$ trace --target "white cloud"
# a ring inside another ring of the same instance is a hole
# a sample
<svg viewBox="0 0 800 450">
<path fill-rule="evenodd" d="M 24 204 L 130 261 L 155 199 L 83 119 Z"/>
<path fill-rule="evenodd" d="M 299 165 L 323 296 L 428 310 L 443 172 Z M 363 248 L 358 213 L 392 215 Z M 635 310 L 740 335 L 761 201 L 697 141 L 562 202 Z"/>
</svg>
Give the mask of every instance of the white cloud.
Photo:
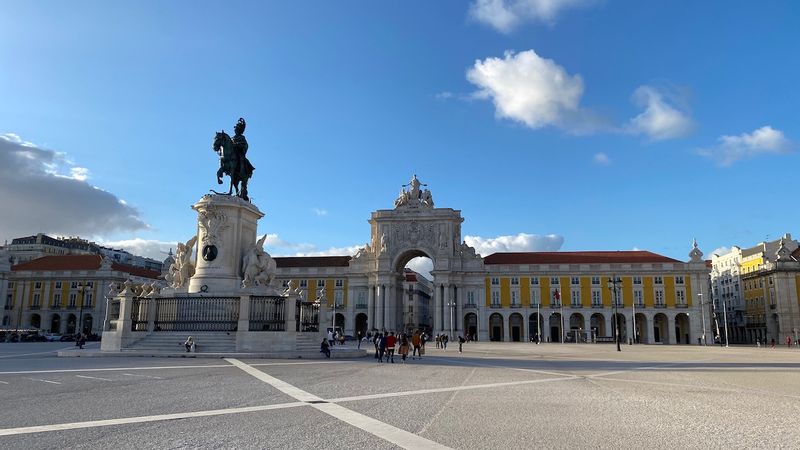
<svg viewBox="0 0 800 450">
<path fill-rule="evenodd" d="M 557 16 L 562 10 L 587 5 L 594 2 L 593 0 L 475 0 L 470 6 L 469 12 L 470 16 L 482 23 L 488 24 L 501 32 L 506 33 L 511 31 L 523 22 L 541 22 L 550 24 L 554 23 Z"/>
<path fill-rule="evenodd" d="M 732 250 L 732 247 L 729 247 L 723 246 L 716 249 L 709 253 L 709 255 L 716 255 L 721 256 L 728 253 Z"/>
<path fill-rule="evenodd" d="M 723 135 L 718 140 L 717 146 L 700 150 L 699 153 L 712 159 L 722 166 L 729 166 L 738 160 L 769 153 L 776 154 L 789 152 L 792 145 L 782 132 L 766 125 L 750 133 L 746 133 L 736 136 Z"/>
<path fill-rule="evenodd" d="M 318 208 L 313 208 L 312 211 L 318 216 L 326 216 L 328 213 L 328 211 L 324 209 Z"/>
<path fill-rule="evenodd" d="M 406 265 L 406 267 L 418 273 L 423 276 L 429 280 L 433 280 L 433 276 L 430 274 L 433 269 L 433 263 L 431 259 L 426 257 L 417 257 L 410 260 Z"/>
<path fill-rule="evenodd" d="M 4 211 L 0 227 L 0 240 L 35 234 L 39 232 L 57 235 L 103 236 L 113 232 L 142 230 L 149 228 L 142 219 L 138 210 L 122 202 L 117 196 L 85 182 L 88 171 L 69 162 L 64 154 L 38 147 L 14 134 L 0 135 L 0 210 Z"/>
<path fill-rule="evenodd" d="M 464 239 L 467 245 L 475 248 L 477 253 L 484 256 L 497 252 L 515 252 L 538 251 L 558 251 L 564 243 L 564 237 L 552 234 L 548 235 L 541 235 L 522 233 L 515 235 L 500 236 L 492 238 L 485 238 L 478 236 L 465 236 Z"/>
<path fill-rule="evenodd" d="M 451 98 L 455 95 L 451 92 L 447 91 L 442 91 L 444 92 L 437 93 L 435 96 L 436 99 L 442 99 L 440 100 L 449 99 Z"/>
<path fill-rule="evenodd" d="M 480 99 L 491 99 L 494 104 L 496 116 L 520 122 L 531 128 L 554 126 L 573 132 L 581 133 L 594 131 L 600 126 L 599 119 L 579 105 L 584 87 L 581 75 L 571 75 L 553 60 L 540 57 L 533 49 L 517 53 L 506 51 L 503 58 L 489 57 L 483 60 L 476 60 L 474 66 L 467 70 L 466 78 L 480 89 L 472 97 Z"/>
<path fill-rule="evenodd" d="M 171 241 L 151 240 L 140 238 L 114 241 L 99 241 L 100 245 L 117 249 L 123 249 L 135 255 L 147 257 L 162 261 L 166 258 L 169 251 L 171 248 L 174 254 L 178 241 Z"/>
<path fill-rule="evenodd" d="M 675 94 L 664 89 L 658 89 L 654 87 L 645 85 L 636 89 L 633 98 L 636 104 L 644 108 L 643 112 L 632 119 L 627 127 L 629 131 L 636 134 L 643 134 L 654 140 L 661 140 L 685 136 L 693 130 L 694 125 L 685 108 L 679 108 L 680 98 Z"/>
<path fill-rule="evenodd" d="M 320 249 L 317 245 L 310 243 L 301 243 L 289 242 L 282 239 L 276 234 L 268 234 L 265 243 L 265 247 L 272 256 L 335 256 L 354 255 L 362 245 L 356 245 L 341 247 L 330 247 L 326 249 Z"/>
<path fill-rule="evenodd" d="M 602 152 L 598 152 L 600 153 L 596 153 L 593 157 L 593 162 L 599 165 L 610 165 L 611 161 L 607 154 L 606 154 Z"/>
<path fill-rule="evenodd" d="M 70 178 L 80 181 L 86 181 L 89 176 L 89 169 L 81 167 L 70 167 Z"/>
</svg>

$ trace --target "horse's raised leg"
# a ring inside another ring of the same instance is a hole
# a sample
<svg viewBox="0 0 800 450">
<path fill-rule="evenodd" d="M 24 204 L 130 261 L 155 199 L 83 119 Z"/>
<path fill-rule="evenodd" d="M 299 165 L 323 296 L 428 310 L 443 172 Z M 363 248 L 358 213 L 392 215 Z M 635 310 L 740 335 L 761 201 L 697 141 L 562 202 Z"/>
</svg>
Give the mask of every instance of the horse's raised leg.
<svg viewBox="0 0 800 450">
<path fill-rule="evenodd" d="M 222 178 L 224 171 L 222 167 L 220 167 L 220 168 L 217 172 L 217 180 L 218 184 L 222 184 L 223 183 Z"/>
</svg>

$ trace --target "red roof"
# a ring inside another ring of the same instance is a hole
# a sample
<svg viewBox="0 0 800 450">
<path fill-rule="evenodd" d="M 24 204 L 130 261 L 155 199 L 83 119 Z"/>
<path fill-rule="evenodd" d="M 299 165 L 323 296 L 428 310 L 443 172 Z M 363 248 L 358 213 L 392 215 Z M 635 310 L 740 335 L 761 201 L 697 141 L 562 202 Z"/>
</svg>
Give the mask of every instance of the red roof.
<svg viewBox="0 0 800 450">
<path fill-rule="evenodd" d="M 539 264 L 596 264 L 609 263 L 613 264 L 632 263 L 673 263 L 681 261 L 647 251 L 585 251 L 581 252 L 520 252 L 494 253 L 484 258 L 484 263 L 490 265 Z"/>
<path fill-rule="evenodd" d="M 274 259 L 278 268 L 311 267 L 347 267 L 352 257 L 350 256 L 320 256 L 316 257 L 274 257 Z"/>
<path fill-rule="evenodd" d="M 99 255 L 64 255 L 60 256 L 47 256 L 16 265 L 12 267 L 12 271 L 88 271 L 97 270 L 100 268 L 102 257 Z M 111 265 L 112 270 L 123 272 L 136 276 L 154 279 L 160 277 L 161 273 L 148 269 L 115 262 Z"/>
</svg>

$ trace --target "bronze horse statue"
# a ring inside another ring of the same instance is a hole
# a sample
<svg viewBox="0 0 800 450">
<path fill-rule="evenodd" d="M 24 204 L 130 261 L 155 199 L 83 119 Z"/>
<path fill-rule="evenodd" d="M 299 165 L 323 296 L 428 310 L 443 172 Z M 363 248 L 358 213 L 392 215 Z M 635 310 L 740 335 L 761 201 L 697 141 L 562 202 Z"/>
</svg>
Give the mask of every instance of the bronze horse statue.
<svg viewBox="0 0 800 450">
<path fill-rule="evenodd" d="M 243 141 L 243 145 L 236 145 L 229 135 L 223 131 L 216 133 L 212 146 L 213 150 L 219 154 L 220 160 L 220 167 L 217 173 L 217 180 L 218 184 L 222 184 L 222 176 L 227 174 L 230 178 L 230 185 L 228 195 L 232 195 L 235 188 L 237 196 L 249 202 L 247 187 L 248 181 L 251 178 L 254 168 L 246 157 L 247 145 L 243 135 L 239 135 Z M 211 190 L 217 194 L 225 194 L 218 192 Z"/>
</svg>

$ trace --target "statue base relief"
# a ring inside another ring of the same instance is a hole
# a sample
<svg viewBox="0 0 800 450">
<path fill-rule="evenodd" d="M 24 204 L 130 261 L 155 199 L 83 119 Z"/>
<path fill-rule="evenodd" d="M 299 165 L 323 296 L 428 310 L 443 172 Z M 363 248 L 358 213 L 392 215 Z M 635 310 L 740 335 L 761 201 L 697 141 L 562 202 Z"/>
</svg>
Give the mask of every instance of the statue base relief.
<svg viewBox="0 0 800 450">
<path fill-rule="evenodd" d="M 257 221 L 265 215 L 255 205 L 236 196 L 207 194 L 191 207 L 198 213 L 197 244 L 197 251 L 195 271 L 188 284 L 188 293 L 195 293 L 215 295 L 228 295 L 242 291 L 242 259 L 246 252 L 256 244 Z"/>
</svg>

